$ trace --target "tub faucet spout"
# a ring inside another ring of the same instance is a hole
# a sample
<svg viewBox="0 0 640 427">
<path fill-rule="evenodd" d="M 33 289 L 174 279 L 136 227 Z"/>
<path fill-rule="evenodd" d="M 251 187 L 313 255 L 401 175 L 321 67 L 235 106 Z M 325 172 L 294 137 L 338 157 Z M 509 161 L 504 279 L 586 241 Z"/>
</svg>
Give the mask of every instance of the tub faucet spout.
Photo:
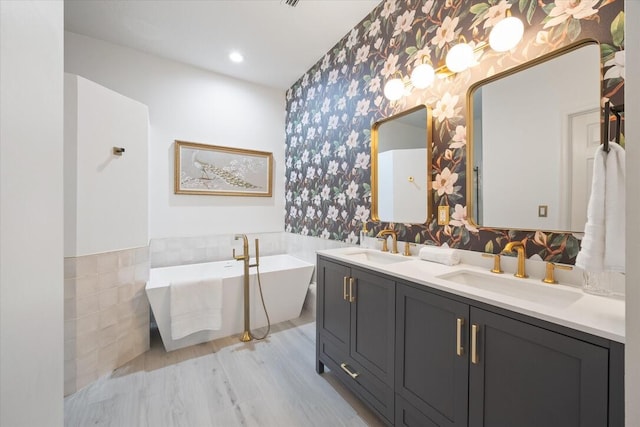
<svg viewBox="0 0 640 427">
<path fill-rule="evenodd" d="M 233 250 L 233 258 L 239 261 L 244 261 L 248 262 L 249 260 L 249 252 L 248 239 L 246 235 L 247 234 L 238 234 L 234 236 L 235 241 L 236 240 L 243 239 L 243 255 L 237 256 L 236 257 L 235 247 Z"/>
</svg>

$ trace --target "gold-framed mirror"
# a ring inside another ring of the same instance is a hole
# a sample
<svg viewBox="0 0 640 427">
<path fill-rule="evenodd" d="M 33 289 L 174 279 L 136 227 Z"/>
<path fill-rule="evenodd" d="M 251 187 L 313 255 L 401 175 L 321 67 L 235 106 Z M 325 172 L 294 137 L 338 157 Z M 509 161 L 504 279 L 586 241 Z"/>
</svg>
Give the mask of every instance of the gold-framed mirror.
<svg viewBox="0 0 640 427">
<path fill-rule="evenodd" d="M 372 219 L 376 221 L 423 224 L 428 221 L 432 213 L 431 176 L 431 146 L 432 140 L 431 109 L 425 105 L 420 105 L 374 123 L 371 132 L 371 193 Z"/>
<path fill-rule="evenodd" d="M 583 232 L 590 190 L 593 157 L 600 142 L 601 117 L 600 100 L 601 93 L 600 48 L 597 40 L 587 39 L 540 57 L 535 60 L 475 83 L 467 93 L 467 213 L 472 223 L 481 227 L 491 228 Z"/>
</svg>

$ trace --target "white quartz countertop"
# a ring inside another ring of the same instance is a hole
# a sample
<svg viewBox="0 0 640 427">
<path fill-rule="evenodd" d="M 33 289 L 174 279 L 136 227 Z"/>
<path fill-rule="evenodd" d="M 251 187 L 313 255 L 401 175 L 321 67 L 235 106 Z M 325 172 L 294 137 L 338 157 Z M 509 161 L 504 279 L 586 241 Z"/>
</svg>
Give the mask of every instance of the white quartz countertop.
<svg viewBox="0 0 640 427">
<path fill-rule="evenodd" d="M 448 292 L 452 294 L 478 301 L 567 327 L 621 343 L 625 343 L 625 302 L 623 298 L 598 296 L 586 293 L 578 286 L 562 283 L 555 285 L 544 284 L 541 280 L 542 276 L 516 280 L 511 273 L 497 274 L 491 273 L 487 268 L 465 263 L 449 266 L 422 260 L 415 256 L 408 257 L 398 254 L 381 254 L 378 250 L 349 247 L 336 249 L 317 251 L 322 256 L 383 273 L 407 281 Z M 479 278 L 481 283 L 485 278 L 488 284 L 493 281 L 503 284 L 502 290 L 488 286 L 461 283 L 445 278 L 460 273 Z M 368 252 L 372 254 L 372 260 L 363 255 Z M 398 257 L 403 260 L 396 263 L 393 257 Z M 504 292 L 504 284 L 508 284 L 508 292 Z M 381 260 L 373 258 L 380 256 Z"/>
</svg>

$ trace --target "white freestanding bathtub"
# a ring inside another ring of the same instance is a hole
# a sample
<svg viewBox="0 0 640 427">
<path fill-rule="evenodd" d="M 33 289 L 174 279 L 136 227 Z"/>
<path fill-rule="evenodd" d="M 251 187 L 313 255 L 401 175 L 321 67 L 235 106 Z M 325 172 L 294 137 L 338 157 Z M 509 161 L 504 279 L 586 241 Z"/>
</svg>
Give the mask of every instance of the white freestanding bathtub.
<svg viewBox="0 0 640 427">
<path fill-rule="evenodd" d="M 240 333 L 244 330 L 243 303 L 243 265 L 241 261 L 232 260 L 157 268 L 151 268 L 146 291 L 165 349 L 168 351 Z M 219 277 L 223 279 L 222 314 L 222 325 L 220 330 L 200 331 L 176 340 L 171 339 L 170 308 L 170 285 L 172 281 L 194 280 L 209 277 Z M 314 265 L 286 254 L 261 257 L 259 268 L 265 303 L 272 324 L 299 317 L 314 269 Z M 267 324 L 260 298 L 256 275 L 256 267 L 251 267 L 250 272 L 250 311 L 251 329 L 263 327 Z"/>
</svg>

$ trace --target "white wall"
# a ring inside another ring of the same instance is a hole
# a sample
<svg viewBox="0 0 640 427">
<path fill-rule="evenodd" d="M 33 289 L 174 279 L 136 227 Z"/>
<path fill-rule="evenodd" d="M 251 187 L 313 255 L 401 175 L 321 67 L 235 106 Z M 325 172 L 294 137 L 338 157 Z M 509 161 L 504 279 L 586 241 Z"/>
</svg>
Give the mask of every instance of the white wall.
<svg viewBox="0 0 640 427">
<path fill-rule="evenodd" d="M 10 427 L 63 426 L 63 183 L 63 1 L 0 1 L 0 170 L 0 425 Z"/>
<path fill-rule="evenodd" d="M 637 186 L 640 181 L 640 77 L 640 47 L 637 42 L 640 38 L 640 5 L 637 0 L 625 0 L 626 23 L 625 30 L 626 49 L 625 114 L 627 176 L 626 227 L 627 232 L 626 269 L 626 349 L 625 353 L 626 417 L 626 427 L 635 427 L 640 425 L 640 406 L 637 401 L 640 394 L 640 267 L 638 260 L 640 254 L 640 230 L 637 219 L 640 215 L 640 193 Z"/>
<path fill-rule="evenodd" d="M 248 83 L 87 37 L 67 32 L 65 36 L 65 71 L 77 74 L 143 103 L 148 106 L 150 119 L 149 187 L 149 204 L 150 238 L 205 235 L 222 233 L 284 231 L 284 152 L 285 100 L 284 91 Z M 173 145 L 175 139 L 180 140 L 274 152 L 274 197 L 232 197 L 184 195 L 173 195 Z"/>
<path fill-rule="evenodd" d="M 148 110 L 146 106 L 90 81 L 68 73 L 65 77 L 65 257 L 73 257 L 148 246 Z M 126 148 L 121 156 L 113 154 L 113 146 Z"/>
</svg>

